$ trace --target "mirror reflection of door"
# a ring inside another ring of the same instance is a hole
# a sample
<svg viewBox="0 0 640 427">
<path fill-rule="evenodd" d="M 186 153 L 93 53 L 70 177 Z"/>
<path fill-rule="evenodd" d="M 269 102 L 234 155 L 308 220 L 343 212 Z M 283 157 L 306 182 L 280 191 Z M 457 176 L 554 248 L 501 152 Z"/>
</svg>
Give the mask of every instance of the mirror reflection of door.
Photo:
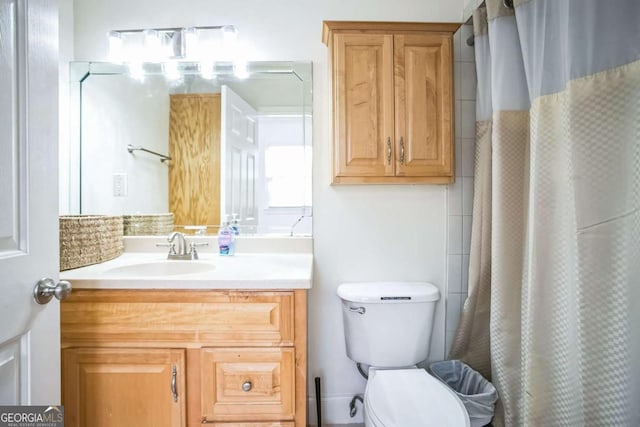
<svg viewBox="0 0 640 427">
<path fill-rule="evenodd" d="M 222 156 L 225 160 L 223 166 L 223 175 L 227 181 L 223 189 L 222 204 L 223 221 L 225 216 L 230 220 L 236 215 L 243 232 L 255 232 L 257 227 L 257 202 L 256 187 L 258 146 L 258 113 L 253 107 L 227 86 L 222 86 Z"/>
<path fill-rule="evenodd" d="M 220 176 L 221 94 L 174 94 L 170 96 L 169 141 L 169 154 L 172 159 L 169 163 L 169 209 L 174 215 L 174 229 L 184 231 L 184 226 L 205 225 L 211 232 L 215 232 L 221 223 L 220 212 L 220 195 L 221 189 Z"/>
<path fill-rule="evenodd" d="M 172 159 L 169 166 L 169 210 L 174 213 L 174 229 L 184 231 L 185 227 L 205 225 L 210 232 L 215 232 L 221 224 L 236 217 L 244 232 L 255 232 L 257 225 L 256 169 L 258 152 L 257 119 L 258 114 L 254 108 L 228 87 L 222 86 L 222 94 L 170 94 L 169 145 L 169 154 Z M 221 186 L 221 176 L 227 181 Z"/>
</svg>

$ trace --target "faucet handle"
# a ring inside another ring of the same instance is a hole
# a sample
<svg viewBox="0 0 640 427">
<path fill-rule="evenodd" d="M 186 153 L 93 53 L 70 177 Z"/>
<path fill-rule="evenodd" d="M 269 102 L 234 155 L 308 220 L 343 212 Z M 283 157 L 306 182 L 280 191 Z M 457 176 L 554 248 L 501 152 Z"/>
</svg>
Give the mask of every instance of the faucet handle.
<svg viewBox="0 0 640 427">
<path fill-rule="evenodd" d="M 190 242 L 190 250 L 189 254 L 190 254 L 192 260 L 197 260 L 198 258 L 198 254 L 196 250 L 196 247 L 203 246 L 207 246 L 210 244 L 206 243 L 200 243 Z"/>
<path fill-rule="evenodd" d="M 174 255 L 176 254 L 175 249 L 175 244 L 172 242 L 167 242 L 165 243 L 156 243 L 156 247 L 168 247 L 169 249 L 169 255 Z"/>
<path fill-rule="evenodd" d="M 186 230 L 195 230 L 195 234 L 199 236 L 203 236 L 206 234 L 207 226 L 205 225 L 187 225 L 183 227 Z"/>
</svg>

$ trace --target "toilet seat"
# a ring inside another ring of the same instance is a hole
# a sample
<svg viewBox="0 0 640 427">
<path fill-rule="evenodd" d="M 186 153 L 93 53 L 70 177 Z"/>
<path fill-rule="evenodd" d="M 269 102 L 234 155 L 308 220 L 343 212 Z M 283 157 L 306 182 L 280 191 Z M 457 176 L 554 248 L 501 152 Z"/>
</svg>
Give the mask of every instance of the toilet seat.
<svg viewBox="0 0 640 427">
<path fill-rule="evenodd" d="M 412 369 L 382 370 L 370 369 L 365 394 L 365 416 L 374 427 L 469 427 L 470 423 L 467 412 L 462 402 L 450 388 L 429 374 L 423 369 Z"/>
</svg>

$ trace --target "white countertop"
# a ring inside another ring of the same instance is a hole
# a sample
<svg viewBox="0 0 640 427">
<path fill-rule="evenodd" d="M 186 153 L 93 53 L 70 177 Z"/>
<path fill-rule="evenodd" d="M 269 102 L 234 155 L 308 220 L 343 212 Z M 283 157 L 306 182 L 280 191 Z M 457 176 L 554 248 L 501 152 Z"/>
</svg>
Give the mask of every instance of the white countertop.
<svg viewBox="0 0 640 427">
<path fill-rule="evenodd" d="M 313 263 L 313 255 L 309 253 L 242 253 L 231 256 L 222 256 L 211 253 L 201 253 L 198 261 L 166 261 L 166 253 L 154 252 L 126 252 L 118 258 L 102 263 L 61 272 L 60 279 L 69 281 L 75 289 L 306 289 L 311 288 Z M 164 262 L 195 263 L 204 271 L 185 274 L 161 274 L 153 271 L 155 266 L 161 266 Z M 149 264 L 151 272 L 141 273 L 131 272 L 129 265 Z"/>
</svg>

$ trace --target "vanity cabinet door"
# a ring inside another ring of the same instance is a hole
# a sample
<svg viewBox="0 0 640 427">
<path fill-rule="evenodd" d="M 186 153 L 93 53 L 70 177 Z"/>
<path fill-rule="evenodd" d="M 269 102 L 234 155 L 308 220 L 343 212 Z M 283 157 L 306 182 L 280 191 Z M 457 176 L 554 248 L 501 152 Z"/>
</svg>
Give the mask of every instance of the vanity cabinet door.
<svg viewBox="0 0 640 427">
<path fill-rule="evenodd" d="M 148 427 L 182 427 L 186 426 L 185 395 L 185 350 L 169 349 L 74 348 L 63 350 L 63 404 L 65 408 L 65 426 L 70 427 L 121 427 L 125 426 Z"/>
<path fill-rule="evenodd" d="M 205 348 L 201 350 L 202 416 L 208 421 L 264 421 L 293 420 L 295 413 L 295 348 Z"/>
</svg>

